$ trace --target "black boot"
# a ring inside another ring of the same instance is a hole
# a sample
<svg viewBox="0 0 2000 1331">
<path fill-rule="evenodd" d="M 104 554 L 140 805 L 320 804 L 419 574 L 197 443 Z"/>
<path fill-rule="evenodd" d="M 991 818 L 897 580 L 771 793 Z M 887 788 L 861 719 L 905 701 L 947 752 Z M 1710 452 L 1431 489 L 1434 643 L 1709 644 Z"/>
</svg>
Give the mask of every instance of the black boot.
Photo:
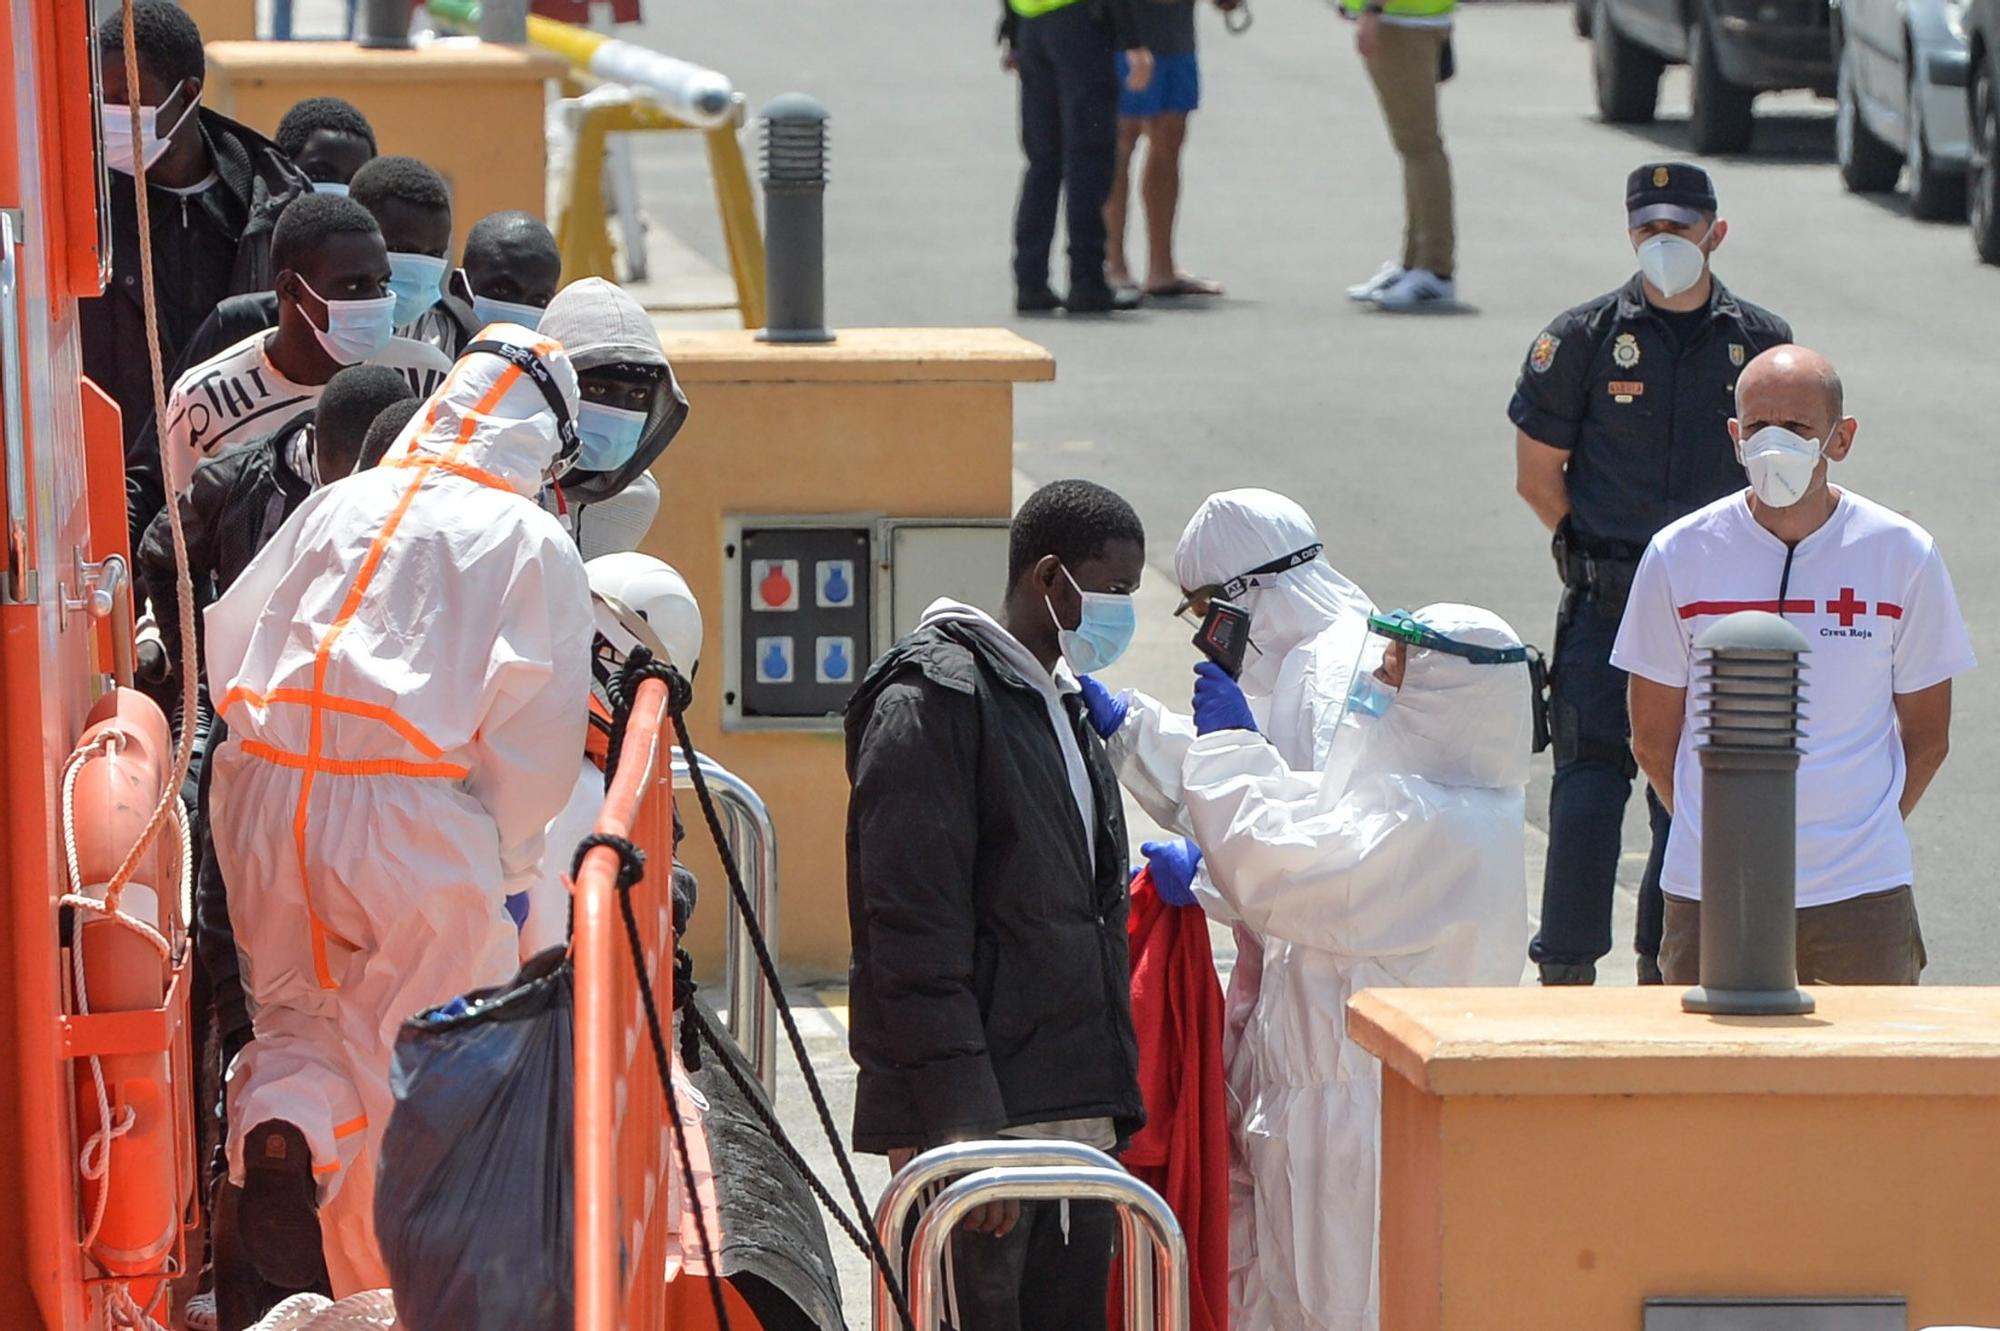
<svg viewBox="0 0 2000 1331">
<path fill-rule="evenodd" d="M 1543 962 L 1538 965 L 1541 984 L 1546 987 L 1571 986 L 1590 986 L 1595 984 L 1595 963 L 1559 963 Z"/>
<path fill-rule="evenodd" d="M 326 1279 L 311 1152 L 300 1130 L 290 1123 L 269 1119 L 248 1132 L 243 1147 L 245 1174 L 239 1205 L 241 1251 L 260 1277 L 269 1283 L 298 1293 L 315 1289 Z"/>
<path fill-rule="evenodd" d="M 224 1181 L 217 1190 L 212 1219 L 211 1245 L 218 1331 L 249 1331 L 286 1299 L 300 1293 L 316 1293 L 330 1299 L 332 1293 L 315 1229 L 311 1252 L 317 1265 L 313 1281 L 296 1287 L 272 1283 L 261 1274 L 246 1251 L 242 1211 L 243 1189 Z"/>
<path fill-rule="evenodd" d="M 1642 954 L 1638 954 L 1636 964 L 1637 983 L 1641 986 L 1664 985 L 1664 978 L 1657 956 Z"/>
</svg>

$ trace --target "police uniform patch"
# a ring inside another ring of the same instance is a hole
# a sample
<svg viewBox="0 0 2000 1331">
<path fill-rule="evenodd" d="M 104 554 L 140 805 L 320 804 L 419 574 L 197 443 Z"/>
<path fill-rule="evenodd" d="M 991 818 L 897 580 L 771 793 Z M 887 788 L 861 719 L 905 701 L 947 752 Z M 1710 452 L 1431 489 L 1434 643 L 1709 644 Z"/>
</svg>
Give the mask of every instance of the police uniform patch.
<svg viewBox="0 0 2000 1331">
<path fill-rule="evenodd" d="M 1531 369 L 1537 373 L 1546 373 L 1553 364 L 1561 339 L 1550 332 L 1544 330 L 1533 344 L 1529 359 Z"/>
<path fill-rule="evenodd" d="M 1612 358 L 1615 364 L 1622 369 L 1631 369 L 1639 364 L 1641 357 L 1641 349 L 1635 334 L 1627 332 L 1618 335 L 1612 349 Z"/>
<path fill-rule="evenodd" d="M 1731 343 L 1728 348 L 1730 361 L 1732 365 L 1739 368 L 1744 365 L 1746 356 L 1746 349 L 1742 343 Z"/>
<path fill-rule="evenodd" d="M 1652 177 L 1652 183 L 1657 188 L 1663 188 L 1668 185 L 1670 178 L 1669 168 L 1663 165 L 1655 168 Z"/>
</svg>

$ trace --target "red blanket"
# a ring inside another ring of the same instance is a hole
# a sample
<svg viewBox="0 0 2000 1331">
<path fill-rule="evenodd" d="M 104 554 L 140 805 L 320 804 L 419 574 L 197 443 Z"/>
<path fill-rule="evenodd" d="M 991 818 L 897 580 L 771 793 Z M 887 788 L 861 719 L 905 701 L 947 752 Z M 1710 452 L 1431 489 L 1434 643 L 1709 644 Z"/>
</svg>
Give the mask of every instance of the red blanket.
<svg viewBox="0 0 2000 1331">
<path fill-rule="evenodd" d="M 1131 1001 L 1139 1051 L 1139 1074 L 1148 1120 L 1122 1159 L 1128 1170 L 1157 1190 L 1172 1207 L 1185 1232 L 1189 1249 L 1191 1331 L 1228 1331 L 1228 1146 L 1222 1054 L 1223 998 L 1211 953 L 1206 917 L 1199 909 L 1170 907 L 1159 900 L 1147 871 L 1133 882 L 1128 930 L 1131 959 Z M 1111 1290 L 1111 1328 L 1123 1328 L 1122 1286 L 1115 1278 Z"/>
</svg>

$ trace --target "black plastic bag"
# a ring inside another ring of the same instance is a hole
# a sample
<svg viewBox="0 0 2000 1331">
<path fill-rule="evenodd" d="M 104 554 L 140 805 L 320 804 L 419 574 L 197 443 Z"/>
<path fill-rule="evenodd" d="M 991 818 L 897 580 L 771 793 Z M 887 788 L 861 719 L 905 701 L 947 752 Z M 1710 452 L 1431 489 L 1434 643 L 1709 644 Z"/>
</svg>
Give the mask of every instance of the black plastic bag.
<svg viewBox="0 0 2000 1331">
<path fill-rule="evenodd" d="M 397 1038 L 391 1081 L 395 1105 L 381 1145 L 375 1204 L 377 1236 L 390 1275 L 400 1326 L 412 1331 L 574 1331 L 574 1282 L 572 969 L 559 947 L 534 958 L 508 985 L 463 997 L 405 1021 Z"/>
</svg>

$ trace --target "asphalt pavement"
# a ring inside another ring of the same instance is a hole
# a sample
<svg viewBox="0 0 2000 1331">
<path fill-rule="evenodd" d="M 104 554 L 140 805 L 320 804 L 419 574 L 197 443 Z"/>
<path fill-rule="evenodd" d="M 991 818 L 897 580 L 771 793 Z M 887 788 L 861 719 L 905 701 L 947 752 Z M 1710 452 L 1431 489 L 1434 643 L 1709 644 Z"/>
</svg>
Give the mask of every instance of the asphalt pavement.
<svg viewBox="0 0 2000 1331">
<path fill-rule="evenodd" d="M 827 202 L 829 319 L 840 325 L 1008 325 L 1056 352 L 1059 380 L 1018 394 L 1016 466 L 1031 481 L 1087 476 L 1126 493 L 1150 525 L 1152 562 L 1164 581 L 1181 523 L 1208 491 L 1255 483 L 1293 494 L 1317 516 L 1332 560 L 1386 606 L 1456 599 L 1489 605 L 1546 646 L 1558 592 L 1542 529 L 1513 492 L 1508 396 L 1527 346 L 1555 312 L 1623 282 L 1634 266 L 1622 224 L 1622 178 L 1639 161 L 1685 156 L 1686 76 L 1670 72 L 1654 126 L 1603 126 L 1593 116 L 1587 44 L 1571 35 L 1568 5 L 1476 3 L 1460 9 L 1457 79 L 1444 90 L 1444 125 L 1458 190 L 1461 314 L 1398 319 L 1352 306 L 1341 294 L 1399 248 L 1400 177 L 1348 27 L 1326 4 L 1264 2 L 1248 35 L 1231 38 L 1210 9 L 1201 14 L 1203 97 L 1186 152 L 1180 262 L 1227 284 L 1228 298 L 1201 308 L 1155 308 L 1109 320 L 1014 317 L 1007 247 L 1018 170 L 1012 82 L 997 65 L 991 6 L 907 0 L 740 0 L 653 10 L 641 41 L 728 72 L 756 107 L 781 91 L 812 91 L 832 109 L 832 183 Z M 1993 368 L 2000 271 L 1976 264 L 1963 227 L 1916 224 L 1897 199 L 1845 195 L 1833 163 L 1830 105 L 1801 94 L 1760 100 L 1761 123 L 1750 155 L 1708 161 L 1730 229 L 1715 268 L 1734 292 L 1776 310 L 1841 369 L 1861 435 L 1835 480 L 1914 516 L 1940 539 L 1978 646 L 1991 658 L 2000 546 L 1979 514 L 1995 491 L 2000 381 Z M 1954 754 L 1911 824 L 1932 983 L 1992 981 L 2000 925 L 1991 901 L 1997 827 L 1985 814 L 2000 786 L 1990 742 L 2000 701 L 1989 670 L 1959 681 Z M 702 161 L 695 145 L 652 135 L 637 146 L 646 209 L 711 260 L 722 254 Z M 1643 806 L 1635 797 L 1628 823 L 1628 887 L 1642 852 Z M 1546 762 L 1529 801 L 1535 822 L 1545 819 Z"/>
</svg>

